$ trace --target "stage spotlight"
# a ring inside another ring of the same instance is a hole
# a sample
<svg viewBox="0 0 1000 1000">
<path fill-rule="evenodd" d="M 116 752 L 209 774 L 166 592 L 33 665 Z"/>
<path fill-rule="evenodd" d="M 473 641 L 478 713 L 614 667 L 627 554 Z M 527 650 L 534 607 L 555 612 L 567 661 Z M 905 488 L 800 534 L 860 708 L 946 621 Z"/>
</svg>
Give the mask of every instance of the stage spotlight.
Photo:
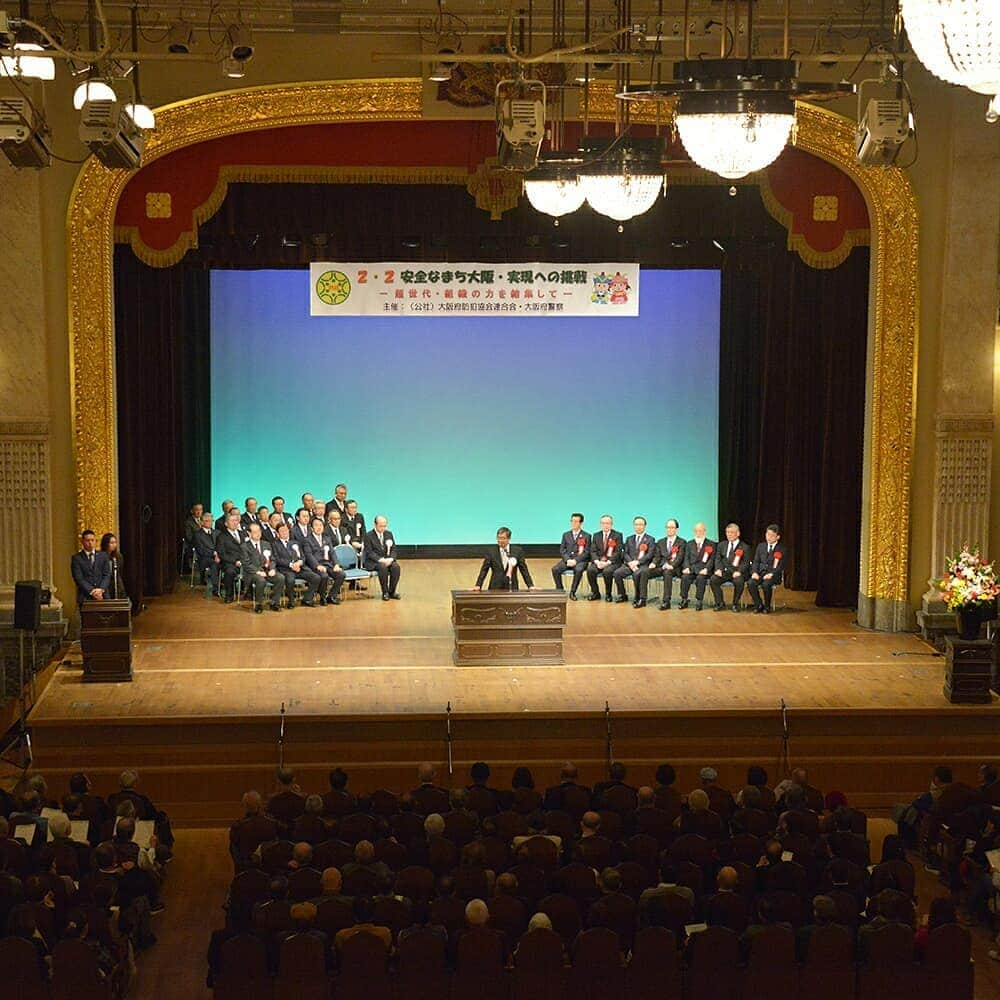
<svg viewBox="0 0 1000 1000">
<path fill-rule="evenodd" d="M 134 169 L 139 166 L 146 139 L 144 133 L 116 96 L 111 99 L 89 99 L 82 105 L 79 129 L 79 137 L 105 166 L 112 168 Z"/>
<path fill-rule="evenodd" d="M 194 28 L 192 24 L 181 17 L 177 22 L 170 27 L 167 38 L 167 43 L 168 52 L 176 54 L 188 54 L 194 45 Z"/>
<path fill-rule="evenodd" d="M 0 149 L 15 168 L 42 168 L 50 165 L 51 155 L 46 143 L 49 133 L 43 119 L 37 117 L 27 100 L 19 98 L 0 98 Z"/>
<path fill-rule="evenodd" d="M 223 75 L 232 79 L 241 79 L 245 77 L 245 65 L 237 60 L 231 58 L 227 58 L 222 62 Z"/>
<path fill-rule="evenodd" d="M 230 58 L 239 63 L 245 63 L 253 57 L 255 50 L 250 26 L 242 21 L 238 21 L 229 28 Z"/>
<path fill-rule="evenodd" d="M 107 81 L 91 75 L 75 89 L 73 97 L 73 106 L 75 110 L 81 110 L 88 101 L 116 101 L 116 95 L 114 89 Z"/>
</svg>

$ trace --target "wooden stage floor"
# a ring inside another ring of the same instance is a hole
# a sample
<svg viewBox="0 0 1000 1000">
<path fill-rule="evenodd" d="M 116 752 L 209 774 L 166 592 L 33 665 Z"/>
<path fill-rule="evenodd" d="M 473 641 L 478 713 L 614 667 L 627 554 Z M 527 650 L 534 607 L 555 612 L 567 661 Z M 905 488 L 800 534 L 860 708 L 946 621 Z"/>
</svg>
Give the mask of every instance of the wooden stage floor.
<svg viewBox="0 0 1000 1000">
<path fill-rule="evenodd" d="M 784 592 L 789 606 L 769 616 L 648 608 L 584 601 L 569 604 L 564 666 L 453 666 L 449 592 L 474 580 L 476 565 L 469 560 L 407 562 L 398 603 L 348 596 L 340 606 L 253 614 L 249 607 L 204 600 L 203 591 L 180 585 L 173 595 L 156 600 L 134 623 L 134 684 L 83 685 L 79 670 L 62 668 L 39 702 L 32 721 L 188 718 L 243 718 L 274 714 L 282 700 L 291 714 L 315 716 L 423 715 L 440 713 L 449 699 L 456 714 L 504 714 L 530 712 L 596 712 L 609 700 L 614 710 L 624 712 L 775 709 L 782 698 L 795 710 L 938 710 L 948 707 L 942 693 L 943 661 L 915 636 L 872 633 L 855 626 L 851 611 L 815 608 L 812 594 Z M 536 560 L 536 578 L 542 577 L 543 565 Z M 378 595 L 377 582 L 367 593 Z"/>
<path fill-rule="evenodd" d="M 925 786 L 924 773 L 943 753 L 969 762 L 1000 750 L 997 706 L 951 706 L 942 693 L 944 661 L 916 636 L 867 632 L 853 624 L 852 611 L 815 608 L 812 594 L 782 593 L 789 606 L 769 616 L 672 610 L 582 601 L 569 604 L 564 666 L 454 666 L 451 659 L 450 590 L 471 585 L 478 565 L 469 559 L 405 562 L 398 603 L 350 596 L 340 606 L 255 614 L 246 606 L 224 605 L 181 583 L 174 594 L 155 600 L 135 622 L 133 684 L 84 684 L 79 667 L 61 666 L 31 714 L 39 766 L 70 771 L 79 763 L 112 772 L 127 745 L 129 760 L 176 776 L 210 767 L 228 771 L 234 790 L 248 772 L 269 774 L 280 704 L 287 706 L 288 745 L 316 774 L 337 760 L 372 769 L 371 783 L 394 787 L 421 757 L 442 760 L 445 704 L 452 703 L 456 760 L 531 761 L 544 771 L 568 755 L 599 771 L 604 757 L 602 710 L 607 699 L 615 716 L 615 753 L 634 761 L 672 758 L 695 773 L 708 743 L 714 759 L 737 770 L 765 753 L 773 762 L 780 746 L 779 703 L 789 705 L 793 754 L 827 769 L 826 787 L 855 788 L 874 805 L 888 795 L 889 777 L 860 779 L 859 761 L 896 761 L 916 790 Z M 537 581 L 549 583 L 548 560 L 532 560 Z M 191 792 L 166 789 L 161 798 L 187 801 Z"/>
</svg>

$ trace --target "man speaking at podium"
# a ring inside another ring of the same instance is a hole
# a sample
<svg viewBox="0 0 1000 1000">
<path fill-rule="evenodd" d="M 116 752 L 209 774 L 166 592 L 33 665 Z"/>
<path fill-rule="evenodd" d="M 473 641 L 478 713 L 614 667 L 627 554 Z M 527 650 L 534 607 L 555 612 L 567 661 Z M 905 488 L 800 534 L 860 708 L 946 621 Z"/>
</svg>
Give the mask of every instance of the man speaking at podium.
<svg viewBox="0 0 1000 1000">
<path fill-rule="evenodd" d="M 477 580 L 473 590 L 480 590 L 488 572 L 491 574 L 488 590 L 518 590 L 518 573 L 520 573 L 526 586 L 530 590 L 536 589 L 524 558 L 523 548 L 510 545 L 511 532 L 508 527 L 500 527 L 497 532 L 497 545 L 489 550 L 483 560 Z"/>
</svg>

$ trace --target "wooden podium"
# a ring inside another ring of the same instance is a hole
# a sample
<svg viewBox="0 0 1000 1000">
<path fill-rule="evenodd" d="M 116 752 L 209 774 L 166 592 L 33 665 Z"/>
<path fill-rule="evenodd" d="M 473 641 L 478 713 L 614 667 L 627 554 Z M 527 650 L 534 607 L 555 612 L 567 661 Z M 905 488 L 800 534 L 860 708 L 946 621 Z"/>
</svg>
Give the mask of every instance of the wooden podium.
<svg viewBox="0 0 1000 1000">
<path fill-rule="evenodd" d="M 563 631 L 566 621 L 567 595 L 560 591 L 492 591 L 452 590 L 452 622 L 455 635 L 454 662 L 459 665 L 476 665 L 500 663 L 550 664 L 563 664 Z"/>
<path fill-rule="evenodd" d="M 84 682 L 109 682 L 132 681 L 131 654 L 131 602 L 128 598 L 119 600 L 86 601 L 81 607 L 81 645 L 83 656 Z"/>
</svg>

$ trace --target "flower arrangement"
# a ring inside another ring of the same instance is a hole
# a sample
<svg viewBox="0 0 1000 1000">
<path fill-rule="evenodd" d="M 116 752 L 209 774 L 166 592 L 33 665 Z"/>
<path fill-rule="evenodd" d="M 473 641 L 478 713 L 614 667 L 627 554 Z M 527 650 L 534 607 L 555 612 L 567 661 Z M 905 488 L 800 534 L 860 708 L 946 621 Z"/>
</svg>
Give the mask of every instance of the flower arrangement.
<svg viewBox="0 0 1000 1000">
<path fill-rule="evenodd" d="M 945 576 L 937 583 L 948 609 L 954 611 L 976 605 L 990 604 L 1000 598 L 1000 584 L 995 575 L 994 564 L 983 560 L 978 549 L 965 544 L 959 554 L 947 560 L 947 570 Z"/>
</svg>

